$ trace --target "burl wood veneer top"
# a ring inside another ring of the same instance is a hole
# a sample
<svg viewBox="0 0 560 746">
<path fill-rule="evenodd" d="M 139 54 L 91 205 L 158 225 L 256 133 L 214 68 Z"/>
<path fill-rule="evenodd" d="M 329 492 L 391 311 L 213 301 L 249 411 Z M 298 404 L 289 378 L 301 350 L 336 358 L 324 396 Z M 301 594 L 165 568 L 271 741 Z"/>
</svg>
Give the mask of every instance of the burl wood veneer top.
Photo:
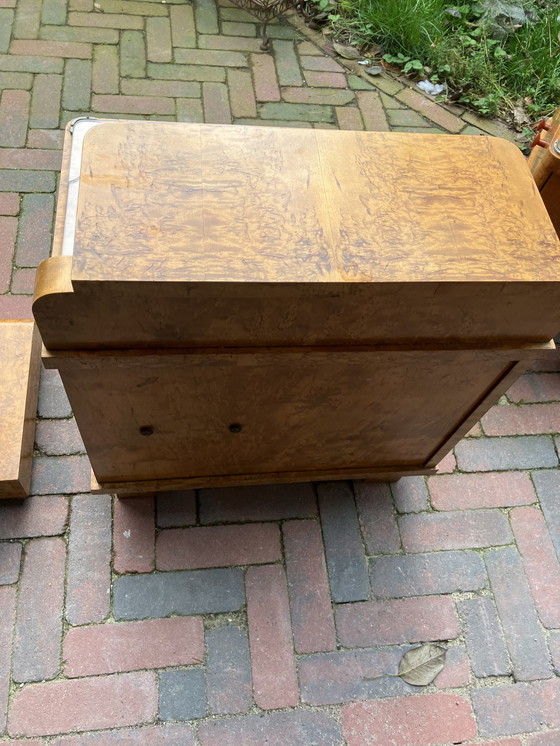
<svg viewBox="0 0 560 746">
<path fill-rule="evenodd" d="M 520 151 L 505 140 L 491 137 L 376 133 L 147 122 L 104 122 L 86 133 L 83 150 L 72 274 L 72 280 L 163 280 L 191 282 L 294 282 L 547 281 L 560 279 L 560 244 Z"/>
</svg>

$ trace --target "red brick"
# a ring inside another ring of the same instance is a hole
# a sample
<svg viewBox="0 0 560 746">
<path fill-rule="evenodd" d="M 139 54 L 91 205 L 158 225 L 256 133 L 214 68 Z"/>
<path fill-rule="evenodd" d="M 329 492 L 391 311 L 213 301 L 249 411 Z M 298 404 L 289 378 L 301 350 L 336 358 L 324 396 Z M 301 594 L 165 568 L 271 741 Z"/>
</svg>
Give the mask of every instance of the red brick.
<svg viewBox="0 0 560 746">
<path fill-rule="evenodd" d="M 194 15 L 192 6 L 184 5 L 173 5 L 170 9 L 171 29 L 173 46 L 178 47 L 196 47 L 196 37 Z"/>
<path fill-rule="evenodd" d="M 520 472 L 489 472 L 482 474 L 461 474 L 445 476 L 437 476 L 428 479 L 428 484 L 434 509 L 444 511 L 484 508 L 496 508 L 530 504 L 536 502 L 536 494 L 528 473 Z"/>
<path fill-rule="evenodd" d="M 27 682 L 53 678 L 58 674 L 60 665 L 60 651 L 62 632 L 62 613 L 64 597 L 64 576 L 66 556 L 66 547 L 61 538 L 42 538 L 32 540 L 26 548 L 21 581 L 20 582 L 12 676 L 16 682 Z"/>
<path fill-rule="evenodd" d="M 507 392 L 507 396 L 510 401 L 518 403 L 532 403 L 554 401 L 560 401 L 560 376 L 552 374 L 541 374 L 529 373 L 518 379 Z"/>
<path fill-rule="evenodd" d="M 19 211 L 19 195 L 15 193 L 0 193 L 0 215 L 17 215 Z"/>
<path fill-rule="evenodd" d="M 375 743 L 381 746 L 412 746 L 463 742 L 476 737 L 477 730 L 470 704 L 467 699 L 452 694 L 440 693 L 409 697 L 405 697 L 382 701 L 372 701 L 350 704 L 342 708 L 341 715 L 343 730 L 348 746 L 362 746 Z"/>
<path fill-rule="evenodd" d="M 29 319 L 33 318 L 32 309 L 32 298 L 27 296 L 9 295 L 0 295 L 0 318 L 7 319 Z"/>
<path fill-rule="evenodd" d="M 513 540 L 507 517 L 498 510 L 473 511 L 421 514 L 408 514 L 398 518 L 404 550 L 408 552 L 424 552 L 448 549 L 477 548 L 508 544 Z"/>
<path fill-rule="evenodd" d="M 334 72 L 326 72 L 304 71 L 305 82 L 310 86 L 316 87 L 337 88 L 343 89 L 347 88 L 347 82 L 345 74 Z"/>
<path fill-rule="evenodd" d="M 28 131 L 27 148 L 50 149 L 62 149 L 63 146 L 64 132 L 60 130 L 38 129 Z"/>
<path fill-rule="evenodd" d="M 13 169 L 60 170 L 61 164 L 61 154 L 55 150 L 27 149 L 4 149 L 0 151 L 0 168 Z"/>
<path fill-rule="evenodd" d="M 393 505 L 389 485 L 384 483 L 370 484 L 356 482 L 355 487 L 356 500 L 362 531 L 368 554 L 386 554 L 400 551 L 400 539 L 396 520 L 393 510 Z"/>
<path fill-rule="evenodd" d="M 50 746 L 196 746 L 194 731 L 190 724 L 182 723 L 151 725 L 130 729 L 121 729 L 95 733 L 74 735 L 57 738 L 50 742 Z M 20 746 L 43 746 L 38 742 L 22 741 Z"/>
<path fill-rule="evenodd" d="M 158 700 L 156 677 L 154 673 L 143 672 L 43 683 L 25 688 L 15 693 L 9 716 L 8 732 L 12 736 L 27 736 L 54 735 L 73 731 L 106 729 L 149 722 L 156 717 Z"/>
<path fill-rule="evenodd" d="M 409 88 L 405 88 L 396 95 L 396 98 L 422 114 L 429 119 L 452 133 L 458 133 L 465 126 L 463 121 L 443 108 L 435 102 L 427 98 L 420 93 Z"/>
<path fill-rule="evenodd" d="M 9 585 L 17 582 L 19 575 L 22 551 L 22 545 L 18 542 L 5 542 L 0 544 L 0 585 Z"/>
<path fill-rule="evenodd" d="M 66 604 L 66 617 L 70 624 L 82 624 L 102 621 L 107 615 L 109 610 L 111 579 L 110 564 L 111 554 L 111 498 L 106 495 L 78 495 L 73 498 L 70 525 Z"/>
<path fill-rule="evenodd" d="M 365 126 L 365 129 L 371 131 L 389 131 L 389 127 L 383 107 L 378 93 L 373 91 L 357 91 L 356 96 Z"/>
<path fill-rule="evenodd" d="M 555 731 L 529 736 L 526 741 L 527 746 L 559 746 L 560 742 L 560 731 Z M 507 742 L 503 741 L 494 742 L 496 746 L 508 746 Z M 512 746 L 517 746 L 518 739 L 511 739 L 512 743 Z"/>
<path fill-rule="evenodd" d="M 194 490 L 182 490 L 184 491 L 165 492 L 157 494 L 156 502 L 157 524 L 161 528 L 185 526 L 196 524 L 196 494 Z"/>
<path fill-rule="evenodd" d="M 0 102 L 0 146 L 9 147 L 20 147 L 24 146 L 27 133 L 27 129 L 30 103 L 30 93 L 26 91 L 16 90 L 3 90 Z"/>
<path fill-rule="evenodd" d="M 347 647 L 364 647 L 368 646 L 443 640 L 456 638 L 460 632 L 459 624 L 453 601 L 450 596 L 431 596 L 429 597 L 397 599 L 379 602 L 370 601 L 341 605 L 336 608 L 335 616 L 340 641 Z"/>
<path fill-rule="evenodd" d="M 94 49 L 94 56 L 92 72 L 92 91 L 101 94 L 115 94 L 119 93 L 119 57 L 117 48 L 109 45 L 96 45 Z"/>
<path fill-rule="evenodd" d="M 490 741 L 484 741 L 476 744 L 476 746 L 523 746 L 521 742 L 518 738 L 502 739 L 498 741 L 494 740 Z M 554 744 L 549 745 L 554 746 Z"/>
<path fill-rule="evenodd" d="M 560 628 L 560 565 L 542 514 L 537 508 L 525 507 L 519 507 L 511 511 L 510 518 L 515 538 L 523 560 L 524 568 L 537 609 L 540 618 L 545 627 Z"/>
<path fill-rule="evenodd" d="M 560 678 L 547 681 L 537 681 L 530 684 L 523 683 L 491 687 L 483 687 L 474 689 L 471 696 L 479 727 L 479 735 L 483 737 L 492 737 L 522 733 L 530 733 L 546 726 L 557 729 L 560 725 Z"/>
<path fill-rule="evenodd" d="M 51 536 L 63 533 L 65 529 L 68 510 L 68 500 L 64 496 L 48 496 L 30 497 L 21 502 L 0 502 L 0 539 L 29 538 L 41 536 Z"/>
<path fill-rule="evenodd" d="M 160 97 L 150 96 L 145 97 L 117 95 L 93 94 L 92 99 L 92 108 L 94 111 L 130 114 L 175 114 L 175 104 L 173 99 Z"/>
<path fill-rule="evenodd" d="M 246 577 L 247 612 L 253 679 L 254 699 L 257 706 L 265 710 L 296 706 L 299 698 L 296 670 L 293 652 L 289 605 L 285 578 L 283 568 L 276 566 L 265 566 L 256 568 L 249 568 Z"/>
<path fill-rule="evenodd" d="M 3 611 L 0 615 L 0 732 L 4 731 L 6 724 L 10 683 L 10 670 L 12 647 L 12 641 L 15 618 L 16 596 L 16 587 L 2 587 L 0 590 L 0 609 Z"/>
<path fill-rule="evenodd" d="M 437 466 L 437 473 L 442 474 L 451 473 L 455 471 L 457 467 L 456 459 L 454 453 L 450 452 L 441 460 Z"/>
<path fill-rule="evenodd" d="M 310 56 L 312 57 L 301 56 L 300 59 L 302 67 L 306 70 L 344 73 L 344 68 L 335 61 L 329 57 L 323 56 Z"/>
<path fill-rule="evenodd" d="M 157 537 L 156 552 L 158 570 L 190 569 L 257 564 L 275 562 L 281 559 L 281 552 L 279 526 L 273 524 L 252 524 L 246 525 L 188 528 L 162 530 Z"/>
<path fill-rule="evenodd" d="M 0 293 L 4 293 L 9 290 L 12 270 L 12 264 L 17 233 L 17 218 L 13 217 L 0 217 Z"/>
<path fill-rule="evenodd" d="M 24 294 L 31 295 L 34 293 L 35 275 L 35 268 L 27 268 L 23 269 L 15 269 L 12 276 L 11 291 L 14 294 Z"/>
<path fill-rule="evenodd" d="M 228 69 L 227 76 L 230 96 L 232 116 L 237 117 L 256 117 L 257 115 L 255 96 L 250 72 L 240 70 Z"/>
<path fill-rule="evenodd" d="M 155 536 L 155 521 L 154 498 L 150 496 L 137 498 L 130 500 L 115 500 L 113 519 L 113 536 L 114 570 L 119 573 L 134 572 L 151 572 L 154 568 Z"/>
<path fill-rule="evenodd" d="M 339 128 L 343 130 L 358 131 L 365 129 L 360 112 L 357 108 L 348 106 L 336 107 L 335 111 Z"/>
<path fill-rule="evenodd" d="M 253 74 L 256 99 L 260 102 L 272 102 L 281 100 L 280 90 L 278 84 L 274 59 L 271 55 L 260 55 L 254 54 L 250 56 Z"/>
<path fill-rule="evenodd" d="M 200 490 L 200 522 L 204 524 L 218 522 L 272 521 L 293 518 L 302 518 L 315 517 L 318 511 L 312 484 L 280 484 L 278 485 L 241 487 Z"/>
<path fill-rule="evenodd" d="M 203 95 L 204 121 L 210 123 L 231 124 L 231 114 L 228 95 L 228 90 L 226 85 L 222 83 L 212 82 L 204 82 L 202 88 Z"/>
<path fill-rule="evenodd" d="M 64 639 L 63 657 L 65 661 L 64 673 L 69 678 L 150 669 L 189 665 L 202 662 L 204 655 L 204 629 L 201 617 L 175 617 L 175 618 L 113 623 L 71 628 Z"/>
<path fill-rule="evenodd" d="M 154 62 L 166 63 L 171 62 L 173 57 L 171 41 L 171 32 L 169 19 L 165 17 L 154 17 L 146 19 L 147 59 Z"/>
<path fill-rule="evenodd" d="M 560 403 L 538 403 L 517 406 L 511 405 L 494 406 L 482 419 L 482 425 L 486 435 L 493 436 L 550 434 L 557 433 L 560 428 Z"/>
<path fill-rule="evenodd" d="M 455 688 L 465 687 L 469 685 L 471 673 L 470 662 L 465 647 L 461 646 L 452 646 L 447 648 L 445 667 L 436 678 L 434 684 L 438 689 Z"/>
<path fill-rule="evenodd" d="M 285 522 L 283 526 L 284 543 L 294 645 L 297 653 L 308 653 L 335 650 L 336 640 L 329 588 L 320 527 L 314 520 Z"/>
<path fill-rule="evenodd" d="M 55 41 L 31 40 L 14 40 L 10 46 L 9 53 L 16 55 L 26 55 L 50 57 L 58 57 L 87 59 L 91 58 L 92 45 L 90 43 Z"/>
</svg>

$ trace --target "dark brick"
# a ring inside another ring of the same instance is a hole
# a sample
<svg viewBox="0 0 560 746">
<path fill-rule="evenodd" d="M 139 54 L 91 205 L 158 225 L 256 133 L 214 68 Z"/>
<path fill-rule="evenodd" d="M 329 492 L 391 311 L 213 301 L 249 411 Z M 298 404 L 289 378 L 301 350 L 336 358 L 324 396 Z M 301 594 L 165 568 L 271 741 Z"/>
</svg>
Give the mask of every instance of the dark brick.
<svg viewBox="0 0 560 746">
<path fill-rule="evenodd" d="M 469 658 L 466 650 L 463 645 L 455 645 L 447 648 L 445 667 L 435 679 L 434 684 L 438 689 L 456 688 L 468 686 L 471 679 L 471 670 Z"/>
<path fill-rule="evenodd" d="M 278 485 L 239 487 L 200 490 L 200 520 L 202 524 L 221 522 L 273 521 L 294 518 L 305 518 L 317 516 L 316 502 L 312 484 L 280 484 Z"/>
<path fill-rule="evenodd" d="M 81 454 L 85 452 L 85 448 L 75 421 L 74 419 L 63 420 L 39 420 L 37 424 L 35 438 L 36 448 L 46 455 L 70 455 Z"/>
<path fill-rule="evenodd" d="M 94 50 L 92 77 L 92 90 L 96 93 L 117 94 L 119 91 L 119 60 L 118 49 L 114 47 L 106 45 L 95 45 Z"/>
<path fill-rule="evenodd" d="M 333 599 L 338 603 L 368 599 L 370 593 L 367 568 L 353 494 L 348 483 L 343 482 L 322 483 L 318 487 L 319 503 L 326 557 Z"/>
<path fill-rule="evenodd" d="M 249 715 L 250 716 L 206 721 L 199 727 L 199 737 L 201 746 L 254 746 L 304 746 L 339 746 L 342 742 L 340 727 L 334 718 L 327 713 L 301 710 L 296 711 Z"/>
<path fill-rule="evenodd" d="M 14 269 L 12 276 L 11 291 L 14 294 L 25 294 L 32 295 L 34 291 L 35 277 L 36 270 L 33 268 L 26 268 L 24 269 Z"/>
<path fill-rule="evenodd" d="M 122 77 L 131 77 L 144 78 L 146 75 L 146 56 L 144 36 L 141 31 L 129 30 L 124 30 L 121 36 L 120 51 L 120 73 Z"/>
<path fill-rule="evenodd" d="M 549 678 L 552 674 L 547 646 L 539 623 L 531 594 L 524 573 L 521 559 L 513 546 L 490 550 L 486 556 L 486 563 L 495 600 L 502 625 L 516 680 L 529 680 Z"/>
<path fill-rule="evenodd" d="M 247 614 L 251 655 L 254 696 L 255 704 L 262 709 L 275 709 L 297 705 L 299 694 L 293 648 L 288 597 L 283 567 L 269 565 L 249 568 L 246 576 Z"/>
<path fill-rule="evenodd" d="M 511 674 L 511 669 L 500 623 L 494 603 L 490 595 L 478 598 L 466 599 L 458 602 L 458 610 L 465 623 L 464 636 L 474 674 L 478 677 L 483 677 L 507 675 Z"/>
<path fill-rule="evenodd" d="M 42 26 L 40 33 L 41 38 L 50 41 L 66 43 L 77 42 L 112 44 L 117 44 L 119 41 L 119 34 L 117 29 L 91 27 L 93 26 L 80 27 L 66 26 L 62 27 L 58 26 Z M 73 49 L 72 53 L 68 54 L 68 46 L 61 52 L 61 56 L 85 59 L 91 58 L 91 51 L 88 53 L 78 54 L 77 50 Z"/>
<path fill-rule="evenodd" d="M 62 87 L 62 76 L 47 74 L 40 74 L 35 77 L 32 95 L 29 125 L 33 128 L 57 128 L 59 124 L 61 95 Z"/>
<path fill-rule="evenodd" d="M 100 733 L 84 733 L 57 738 L 52 741 L 50 746 L 196 746 L 194 730 L 187 724 L 161 724 L 138 727 L 131 729 L 122 729 L 107 731 Z M 37 744 L 29 742 L 29 746 L 42 746 L 37 741 Z"/>
<path fill-rule="evenodd" d="M 236 714 L 246 712 L 252 706 L 252 688 L 251 665 L 247 635 L 243 630 L 238 627 L 229 625 L 208 630 L 206 634 L 207 660 L 206 672 L 207 670 L 208 702 L 210 712 L 218 714 Z"/>
<path fill-rule="evenodd" d="M 16 588 L 6 587 L 0 588 L 0 608 L 2 612 L 0 615 L 0 732 L 4 731 L 6 724 L 10 683 L 10 673 L 11 665 L 13 632 L 15 620 L 16 602 Z"/>
<path fill-rule="evenodd" d="M 12 543 L 0 543 L 0 585 L 8 585 L 17 582 L 19 575 L 22 550 L 22 545 L 17 541 Z"/>
<path fill-rule="evenodd" d="M 339 65 L 336 61 L 329 57 L 325 56 L 302 56 L 300 59 L 302 67 L 307 70 L 330 72 L 345 72 L 345 69 Z"/>
<path fill-rule="evenodd" d="M 182 65 L 174 64 L 168 64 L 148 63 L 148 73 L 149 77 L 157 79 L 194 81 L 207 81 L 224 82 L 226 78 L 226 74 L 223 67 L 213 67 L 208 65 L 186 64 Z M 132 0 L 126 0 L 128 3 Z"/>
<path fill-rule="evenodd" d="M 370 574 L 372 591 L 374 596 L 392 598 L 451 593 L 459 591 L 471 591 L 483 589 L 487 583 L 487 579 L 483 559 L 473 551 L 443 551 L 426 554 L 400 555 L 376 558 L 371 561 Z"/>
<path fill-rule="evenodd" d="M 14 30 L 14 38 L 36 38 L 39 31 L 42 7 L 42 3 L 32 0 L 18 0 Z"/>
<path fill-rule="evenodd" d="M 477 734 L 477 729 L 469 701 L 465 698 L 454 694 L 440 693 L 409 697 L 403 697 L 385 701 L 372 701 L 349 704 L 342 708 L 341 713 L 342 724 L 347 746 L 364 746 L 364 744 L 391 744 L 391 746 L 409 746 L 416 744 L 427 746 L 432 744 L 459 743 L 475 738 Z"/>
<path fill-rule="evenodd" d="M 63 658 L 65 662 L 64 673 L 66 677 L 78 677 L 138 670 L 190 665 L 201 662 L 204 656 L 204 633 L 202 620 L 197 617 L 176 617 L 169 619 L 160 619 L 81 626 L 72 628 L 67 632 L 64 642 Z"/>
<path fill-rule="evenodd" d="M 347 647 L 361 647 L 453 639 L 460 633 L 459 624 L 452 598 L 448 596 L 432 596 L 430 597 L 408 598 L 385 601 L 364 602 L 339 606 L 335 610 L 336 623 L 341 643 Z"/>
<path fill-rule="evenodd" d="M 55 735 L 71 731 L 94 730 L 145 723 L 153 720 L 157 713 L 157 687 L 155 674 L 151 672 L 135 672 L 123 674 L 48 682 L 24 688 L 15 694 L 9 714 L 8 731 L 11 736 Z"/>
<path fill-rule="evenodd" d="M 66 418 L 71 416 L 72 411 L 58 371 L 53 369 L 49 370 L 42 368 L 39 388 L 38 413 L 39 417 L 52 418 Z"/>
<path fill-rule="evenodd" d="M 3 250 L 0 254 L 0 293 L 6 293 L 10 286 L 10 280 L 12 273 L 12 264 L 16 241 L 18 220 L 14 217 L 0 217 L 0 246 Z"/>
<path fill-rule="evenodd" d="M 295 51 L 293 42 L 288 40 L 274 40 L 272 43 L 278 78 L 279 82 L 281 86 L 303 86 L 303 79 Z"/>
<path fill-rule="evenodd" d="M 560 676 L 560 630 L 551 630 L 548 634 L 548 644 L 552 659 L 554 669 L 557 676 Z"/>
<path fill-rule="evenodd" d="M 0 539 L 29 538 L 43 536 L 52 536 L 63 533 L 65 529 L 68 510 L 68 499 L 62 496 L 52 495 L 50 496 L 29 497 L 24 501 L 0 500 Z"/>
<path fill-rule="evenodd" d="M 391 490 L 394 498 L 397 511 L 401 513 L 420 512 L 429 509 L 429 496 L 425 478 L 423 477 L 404 477 L 391 485 Z"/>
<path fill-rule="evenodd" d="M 236 568 L 217 569 L 133 575 L 120 577 L 114 583 L 114 617 L 120 619 L 140 619 L 154 617 L 164 617 L 173 613 L 187 615 L 233 611 L 240 609 L 245 603 L 242 571 Z"/>
<path fill-rule="evenodd" d="M 60 651 L 62 632 L 62 613 L 64 594 L 64 576 L 66 556 L 66 546 L 60 538 L 41 538 L 32 540 L 26 547 L 19 593 L 12 673 L 13 681 L 20 682 L 38 681 L 53 678 L 58 674 L 60 666 Z"/>
<path fill-rule="evenodd" d="M 471 696 L 479 727 L 479 734 L 484 737 L 516 734 L 540 730 L 544 725 L 553 728 L 560 726 L 560 679 L 555 680 L 491 687 L 484 687 L 473 690 Z"/>
<path fill-rule="evenodd" d="M 560 472 L 556 471 L 541 471 L 533 473 L 533 480 L 548 527 L 552 541 L 555 547 L 557 557 L 560 558 Z"/>
<path fill-rule="evenodd" d="M 199 34 L 217 34 L 219 30 L 218 23 L 218 18 L 216 4 L 211 0 L 198 0 L 195 4 L 195 16 L 196 28 Z"/>
<path fill-rule="evenodd" d="M 527 746 L 558 746 L 560 743 L 560 731 L 556 730 L 557 731 L 551 731 L 546 733 L 529 736 L 526 741 Z M 493 746 L 504 746 L 503 740 L 497 743 Z M 512 746 L 517 746 L 517 745 L 512 742 Z M 505 746 L 508 746 L 507 742 Z"/>
<path fill-rule="evenodd" d="M 41 40 L 34 39 L 32 40 L 19 40 L 13 41 L 10 47 L 10 53 L 15 55 L 76 58 L 87 59 L 91 58 L 91 44 L 87 43 L 59 41 Z"/>
<path fill-rule="evenodd" d="M 521 472 L 497 472 L 499 473 L 443 475 L 429 478 L 428 483 L 434 509 L 439 510 L 457 510 L 505 507 L 535 503 L 536 498 L 535 491 L 530 479 L 529 474 Z"/>
<path fill-rule="evenodd" d="M 415 687 L 407 684 L 397 676 L 381 676 L 372 680 L 366 677 L 375 677 L 384 674 L 396 674 L 399 662 L 403 655 L 411 647 L 391 646 L 364 650 L 321 653 L 300 658 L 298 664 L 302 702 L 313 705 L 329 705 L 371 698 L 393 697 L 416 691 Z"/>
<path fill-rule="evenodd" d="M 178 670 L 162 672 L 159 676 L 159 716 L 162 721 L 175 720 L 184 721 L 204 717 L 207 709 L 206 696 L 206 688 L 204 671 L 200 669 L 192 669 L 188 670 Z"/>
<path fill-rule="evenodd" d="M 0 8 L 0 53 L 6 53 L 8 50 L 12 33 L 13 22 L 14 18 L 14 12 L 12 9 L 4 8 Z"/>
<path fill-rule="evenodd" d="M 113 536 L 114 570 L 119 573 L 132 572 L 149 572 L 154 569 L 155 555 L 155 529 L 154 500 L 152 496 L 135 498 L 134 500 L 117 500 L 114 507 L 113 524 Z"/>
<path fill-rule="evenodd" d="M 307 653 L 333 650 L 336 646 L 336 637 L 320 527 L 315 520 L 285 522 L 283 529 L 286 568 L 291 611 L 292 627 L 295 650 L 300 653 Z"/>
<path fill-rule="evenodd" d="M 27 171 L 11 170 L 0 170 L 0 191 L 28 193 L 26 192 L 53 192 L 55 188 L 55 180 L 53 172 L 25 170 Z"/>
<path fill-rule="evenodd" d="M 460 511 L 441 513 L 408 514 L 400 517 L 399 522 L 403 544 L 406 552 L 415 552 L 435 551 L 447 549 L 463 549 L 487 547 L 512 543 L 513 538 L 507 516 L 496 510 L 479 510 L 477 511 Z"/>
<path fill-rule="evenodd" d="M 7 147 L 24 147 L 27 130 L 30 95 L 27 91 L 17 90 L 5 90 L 1 93 L 0 106 L 0 146 Z M 18 189 L 10 190 L 4 189 L 1 191 L 21 191 Z"/>
<path fill-rule="evenodd" d="M 14 216 L 18 214 L 20 209 L 20 200 L 18 194 L 0 193 L 0 215 L 5 215 Z"/>
<path fill-rule="evenodd" d="M 37 457 L 33 459 L 31 486 L 31 494 L 35 495 L 54 494 L 73 494 L 90 491 L 90 467 L 88 458 L 84 456 L 61 456 L 59 457 Z"/>
<path fill-rule="evenodd" d="M 196 495 L 194 490 L 182 490 L 184 491 L 164 492 L 158 494 L 156 504 L 157 525 L 162 528 L 186 526 L 196 524 Z"/>
<path fill-rule="evenodd" d="M 560 564 L 557 557 L 546 526 L 542 512 L 536 508 L 528 507 L 519 507 L 511 511 L 510 518 L 517 545 L 521 554 L 525 571 L 541 622 L 545 627 L 560 628 Z"/>
<path fill-rule="evenodd" d="M 170 8 L 171 29 L 173 46 L 178 47 L 196 47 L 196 33 L 195 28 L 194 15 L 192 6 L 182 5 Z"/>
<path fill-rule="evenodd" d="M 63 25 L 66 21 L 66 0 L 43 0 L 42 11 L 42 24 L 54 24 Z"/>
<path fill-rule="evenodd" d="M 111 498 L 107 495 L 77 495 L 72 501 L 70 524 L 66 604 L 66 618 L 70 624 L 82 624 L 102 621 L 109 613 L 111 578 L 110 562 L 111 558 Z"/>
<path fill-rule="evenodd" d="M 281 550 L 279 526 L 271 523 L 222 526 L 212 526 L 178 529 L 165 529 L 159 532 L 156 544 L 157 568 L 161 570 L 175 570 L 271 563 L 281 560 Z"/>
<path fill-rule="evenodd" d="M 61 154 L 52 149 L 7 149 L 0 149 L 0 168 L 30 170 L 30 169 L 55 171 L 60 169 L 61 165 Z"/>
<path fill-rule="evenodd" d="M 507 392 L 507 396 L 510 401 L 518 403 L 526 403 L 556 401 L 560 401 L 560 376 L 552 374 L 541 374 L 531 373 L 523 376 L 517 380 Z"/>
<path fill-rule="evenodd" d="M 71 59 L 66 61 L 66 66 L 62 96 L 62 104 L 65 109 L 72 110 L 87 110 L 90 106 L 90 102 L 92 82 L 92 62 L 89 60 L 83 60 Z"/>
<path fill-rule="evenodd" d="M 0 70 L 7 71 L 38 73 L 63 73 L 63 60 L 52 57 L 47 57 L 31 55 L 30 56 L 20 55 L 16 56 L 12 55 L 0 55 Z"/>
<path fill-rule="evenodd" d="M 354 486 L 359 517 L 367 552 L 369 555 L 388 554 L 400 551 L 401 545 L 397 523 L 394 515 L 391 494 L 388 484 L 380 483 L 369 484 L 357 482 Z"/>
<path fill-rule="evenodd" d="M 461 470 L 468 472 L 516 470 L 549 467 L 556 467 L 559 463 L 551 438 L 544 436 L 523 436 L 517 437 L 466 439 L 459 442 L 454 449 L 458 465 Z"/>
</svg>

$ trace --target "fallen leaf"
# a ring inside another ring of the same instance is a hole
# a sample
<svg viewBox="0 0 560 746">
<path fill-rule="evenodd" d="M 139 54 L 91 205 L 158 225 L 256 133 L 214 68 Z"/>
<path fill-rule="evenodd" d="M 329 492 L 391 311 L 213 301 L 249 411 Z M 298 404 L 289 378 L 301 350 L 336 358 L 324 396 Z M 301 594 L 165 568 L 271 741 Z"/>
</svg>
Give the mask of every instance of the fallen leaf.
<svg viewBox="0 0 560 746">
<path fill-rule="evenodd" d="M 451 7 L 447 7 L 444 12 L 456 18 L 462 18 L 461 13 L 457 8 Z"/>
<path fill-rule="evenodd" d="M 521 131 L 526 124 L 527 126 L 530 122 L 530 119 L 527 114 L 525 110 L 525 103 L 524 99 L 520 98 L 515 103 L 512 113 L 514 126 L 517 131 Z"/>
<path fill-rule="evenodd" d="M 362 56 L 358 50 L 355 47 L 347 45 L 343 45 L 333 41 L 333 46 L 338 55 L 346 59 L 357 59 Z"/>
<path fill-rule="evenodd" d="M 94 2 L 94 4 L 93 6 L 95 11 L 98 12 L 104 12 L 103 8 L 102 7 L 98 2 Z"/>
<path fill-rule="evenodd" d="M 445 666 L 446 649 L 433 643 L 426 643 L 407 652 L 400 661 L 398 672 L 399 677 L 406 682 L 415 686 L 425 686 L 431 683 Z"/>
<path fill-rule="evenodd" d="M 380 66 L 374 65 L 376 66 L 372 66 L 365 68 L 365 72 L 371 76 L 375 76 L 379 75 L 383 72 L 383 68 Z"/>
</svg>

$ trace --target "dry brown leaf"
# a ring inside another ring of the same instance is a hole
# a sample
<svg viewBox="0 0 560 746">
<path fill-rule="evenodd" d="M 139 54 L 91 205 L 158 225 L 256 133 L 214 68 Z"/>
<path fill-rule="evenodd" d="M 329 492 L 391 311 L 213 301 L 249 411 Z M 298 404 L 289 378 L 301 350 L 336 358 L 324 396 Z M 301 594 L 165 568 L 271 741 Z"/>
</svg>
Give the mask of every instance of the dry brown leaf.
<svg viewBox="0 0 560 746">
<path fill-rule="evenodd" d="M 425 686 L 431 683 L 445 666 L 446 649 L 433 643 L 426 643 L 407 652 L 400 661 L 398 672 L 399 677 L 406 682 L 415 686 Z"/>
<path fill-rule="evenodd" d="M 358 59 L 362 56 L 358 50 L 354 47 L 349 45 L 343 45 L 333 41 L 333 47 L 337 54 L 342 57 L 346 59 Z"/>
</svg>

